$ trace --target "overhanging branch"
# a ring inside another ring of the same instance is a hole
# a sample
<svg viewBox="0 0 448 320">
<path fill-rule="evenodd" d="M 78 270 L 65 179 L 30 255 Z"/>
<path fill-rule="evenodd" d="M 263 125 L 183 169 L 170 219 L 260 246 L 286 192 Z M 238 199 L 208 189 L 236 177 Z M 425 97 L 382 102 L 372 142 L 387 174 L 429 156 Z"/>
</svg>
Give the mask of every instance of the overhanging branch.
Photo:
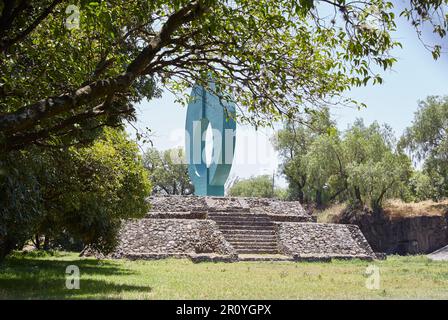
<svg viewBox="0 0 448 320">
<path fill-rule="evenodd" d="M 109 79 L 100 80 L 84 86 L 73 92 L 61 94 L 61 95 L 43 99 L 33 104 L 21 108 L 11 113 L 0 115 L 0 132 L 3 132 L 7 138 L 19 132 L 25 132 L 34 128 L 39 122 L 71 110 L 78 111 L 85 105 L 104 98 L 117 92 L 123 92 L 127 90 L 138 76 L 142 75 L 156 55 L 163 47 L 170 43 L 173 33 L 181 26 L 193 20 L 199 16 L 204 12 L 205 7 L 200 0 L 191 3 L 169 16 L 167 20 L 160 31 L 140 53 L 128 67 L 124 73 L 116 77 Z"/>
</svg>

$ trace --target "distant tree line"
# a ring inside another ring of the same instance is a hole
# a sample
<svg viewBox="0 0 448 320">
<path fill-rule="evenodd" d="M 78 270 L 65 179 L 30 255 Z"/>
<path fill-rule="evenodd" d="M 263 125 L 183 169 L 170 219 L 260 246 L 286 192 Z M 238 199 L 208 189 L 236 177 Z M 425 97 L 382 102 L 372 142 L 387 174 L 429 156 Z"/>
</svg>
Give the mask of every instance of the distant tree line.
<svg viewBox="0 0 448 320">
<path fill-rule="evenodd" d="M 184 152 L 182 148 L 175 148 L 162 151 L 150 147 L 144 154 L 143 159 L 144 167 L 147 169 L 152 186 L 152 194 L 157 195 L 189 195 L 194 193 L 194 187 L 188 175 L 188 168 L 184 160 Z"/>
<path fill-rule="evenodd" d="M 388 125 L 380 125 L 376 122 L 367 127 L 362 120 L 358 120 L 346 130 L 342 132 L 335 128 L 336 124 L 326 109 L 319 113 L 311 113 L 304 123 L 288 122 L 282 130 L 278 132 L 274 139 L 274 144 L 282 159 L 281 170 L 289 183 L 288 198 L 306 202 L 312 202 L 319 206 L 338 201 L 346 201 L 355 205 L 370 205 L 373 209 L 381 207 L 385 199 L 395 197 L 410 201 L 418 201 L 428 199 L 438 200 L 448 196 L 448 97 L 430 97 L 421 103 L 412 124 L 398 141 Z M 421 164 L 421 169 L 414 169 L 412 159 Z"/>
<path fill-rule="evenodd" d="M 356 206 L 367 205 L 374 209 L 380 209 L 387 198 L 400 198 L 406 201 L 419 201 L 430 199 L 437 201 L 448 196 L 448 97 L 429 97 L 420 103 L 412 124 L 398 140 L 389 125 L 374 122 L 367 127 L 361 119 L 356 120 L 346 131 L 336 130 L 336 123 L 330 116 L 329 110 L 324 108 L 319 112 L 311 112 L 303 122 L 289 122 L 273 137 L 273 143 L 282 160 L 280 171 L 287 179 L 288 189 L 284 189 L 274 186 L 273 177 L 269 175 L 263 175 L 242 179 L 237 178 L 228 189 L 229 196 L 276 198 L 292 200 L 322 206 L 337 202 L 347 202 Z M 188 176 L 187 165 L 179 164 L 184 156 L 182 148 L 161 151 L 151 148 L 144 154 L 144 164 L 149 173 L 154 194 L 192 194 L 195 190 Z"/>
<path fill-rule="evenodd" d="M 230 196 L 251 197 L 273 198 L 274 197 L 282 197 L 281 189 L 275 187 L 272 175 L 261 175 L 243 179 L 236 179 L 233 183 L 229 188 L 228 193 Z"/>
</svg>

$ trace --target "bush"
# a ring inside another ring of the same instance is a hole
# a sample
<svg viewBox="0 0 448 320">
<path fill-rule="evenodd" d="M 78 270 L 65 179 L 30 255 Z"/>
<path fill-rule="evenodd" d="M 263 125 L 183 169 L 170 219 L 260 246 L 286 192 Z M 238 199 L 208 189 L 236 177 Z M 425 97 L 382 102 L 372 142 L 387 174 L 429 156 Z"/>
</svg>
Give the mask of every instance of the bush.
<svg viewBox="0 0 448 320">
<path fill-rule="evenodd" d="M 251 197 L 255 197 L 270 198 L 274 197 L 275 193 L 273 186 L 272 177 L 268 175 L 263 175 L 254 177 L 237 181 L 233 185 L 229 190 L 229 196 Z"/>
<path fill-rule="evenodd" d="M 102 134 L 91 146 L 44 150 L 36 148 L 15 154 L 2 163 L 6 173 L 2 178 L 2 204 L 0 222 L 0 244 L 3 256 L 12 250 L 20 247 L 29 239 L 44 236 L 49 241 L 56 241 L 50 247 L 61 245 L 61 239 L 69 239 L 74 246 L 79 242 L 103 253 L 107 253 L 114 249 L 122 219 L 141 217 L 148 209 L 148 203 L 144 200 L 150 193 L 150 182 L 135 143 L 128 141 L 123 130 L 105 129 Z"/>
</svg>

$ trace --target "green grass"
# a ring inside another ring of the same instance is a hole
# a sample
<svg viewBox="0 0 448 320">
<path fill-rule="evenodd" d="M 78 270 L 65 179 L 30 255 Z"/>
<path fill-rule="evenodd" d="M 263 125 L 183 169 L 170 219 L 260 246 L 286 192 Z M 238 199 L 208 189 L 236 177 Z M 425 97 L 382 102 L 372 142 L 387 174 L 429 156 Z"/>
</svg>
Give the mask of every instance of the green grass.
<svg viewBox="0 0 448 320">
<path fill-rule="evenodd" d="M 356 260 L 348 261 L 334 261 L 330 263 L 256 262 L 222 263 L 206 263 L 194 264 L 188 260 L 173 259 L 153 261 L 99 260 L 79 257 L 72 253 L 55 253 L 51 255 L 38 253 L 15 253 L 0 264 L 0 298 L 65 299 L 79 298 L 110 299 L 356 299 L 439 298 L 448 299 L 448 262 L 432 262 L 423 256 L 403 257 L 393 256 L 384 261 L 372 262 L 380 268 L 381 278 L 381 288 L 377 290 L 370 290 L 365 287 L 366 276 L 365 271 L 370 262 Z M 80 290 L 65 289 L 65 267 L 71 264 L 77 265 L 81 272 Z"/>
</svg>

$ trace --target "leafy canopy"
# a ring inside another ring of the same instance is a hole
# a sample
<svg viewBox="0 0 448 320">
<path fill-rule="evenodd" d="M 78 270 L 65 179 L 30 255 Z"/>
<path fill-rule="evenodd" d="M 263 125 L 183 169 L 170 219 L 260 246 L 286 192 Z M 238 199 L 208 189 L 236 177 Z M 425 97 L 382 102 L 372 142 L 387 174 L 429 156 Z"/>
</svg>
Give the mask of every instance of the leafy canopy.
<svg viewBox="0 0 448 320">
<path fill-rule="evenodd" d="M 164 151 L 160 151 L 154 148 L 150 148 L 145 153 L 143 157 L 144 166 L 148 172 L 153 189 L 152 190 L 152 194 L 174 195 L 188 195 L 194 193 L 194 187 L 188 174 L 188 168 L 184 161 L 185 156 L 182 148 L 169 149 Z"/>
<path fill-rule="evenodd" d="M 19 1 L 6 0 L 0 4 L 0 145 L 2 152 L 21 149 L 31 144 L 67 145 L 94 138 L 92 132 L 103 126 L 119 126 L 135 117 L 134 103 L 157 93 L 157 88 L 162 86 L 180 95 L 195 82 L 206 86 L 210 75 L 216 80 L 218 93 L 223 99 L 233 98 L 240 109 L 240 117 L 256 125 L 267 124 L 282 117 L 299 117 L 310 110 L 329 103 L 353 104 L 351 100 L 343 97 L 343 92 L 352 86 L 364 85 L 369 82 L 381 83 L 380 68 L 389 69 L 395 60 L 389 50 L 399 45 L 389 34 L 395 29 L 395 17 L 392 3 L 384 0 L 357 1 L 343 0 L 326 1 L 298 0 L 217 0 L 95 1 L 41 0 Z M 446 17 L 441 15 L 447 4 L 446 0 L 410 0 L 403 13 L 419 31 L 424 24 L 432 24 L 438 36 L 445 37 Z M 66 12 L 67 7 L 74 4 L 79 8 L 79 28 L 69 30 L 63 23 L 71 14 Z"/>
<path fill-rule="evenodd" d="M 268 175 L 263 175 L 235 181 L 233 185 L 229 188 L 229 196 L 252 197 L 271 198 L 275 196 L 275 191 L 273 184 L 273 177 Z"/>
<path fill-rule="evenodd" d="M 422 183 L 426 180 L 430 180 L 433 189 L 432 198 L 436 199 L 448 196 L 448 97 L 429 96 L 426 100 L 419 102 L 419 108 L 415 115 L 413 123 L 406 131 L 399 144 L 404 148 L 418 161 L 423 162 L 423 173 L 428 177 L 420 177 L 417 181 Z"/>
<path fill-rule="evenodd" d="M 349 129 L 342 133 L 331 127 L 334 124 L 327 115 L 325 122 L 329 130 L 322 130 L 325 126 L 316 131 L 318 127 L 314 128 L 299 124 L 289 125 L 277 134 L 276 147 L 282 156 L 281 168 L 289 183 L 290 198 L 305 202 L 315 202 L 318 206 L 334 201 L 347 201 L 359 205 L 368 204 L 375 208 L 379 208 L 385 199 L 402 195 L 403 190 L 407 190 L 407 184 L 412 173 L 412 168 L 410 160 L 407 156 L 396 149 L 396 143 L 390 128 L 386 126 L 381 127 L 376 122 L 366 128 L 362 120 L 356 121 Z M 304 144 L 304 148 L 291 151 L 291 146 Z"/>
<path fill-rule="evenodd" d="M 149 178 L 139 155 L 136 144 L 127 140 L 126 134 L 120 130 L 106 128 L 97 140 L 90 146 L 43 150 L 36 147 L 19 153 L 9 154 L 6 160 L 0 163 L 5 171 L 0 177 L 0 200 L 2 204 L 0 211 L 0 258 L 13 249 L 20 247 L 36 234 L 45 237 L 51 241 L 65 235 L 104 253 L 111 251 L 116 244 L 118 232 L 122 219 L 140 217 L 148 211 L 148 203 L 144 200 L 150 193 L 150 185 Z"/>
</svg>

